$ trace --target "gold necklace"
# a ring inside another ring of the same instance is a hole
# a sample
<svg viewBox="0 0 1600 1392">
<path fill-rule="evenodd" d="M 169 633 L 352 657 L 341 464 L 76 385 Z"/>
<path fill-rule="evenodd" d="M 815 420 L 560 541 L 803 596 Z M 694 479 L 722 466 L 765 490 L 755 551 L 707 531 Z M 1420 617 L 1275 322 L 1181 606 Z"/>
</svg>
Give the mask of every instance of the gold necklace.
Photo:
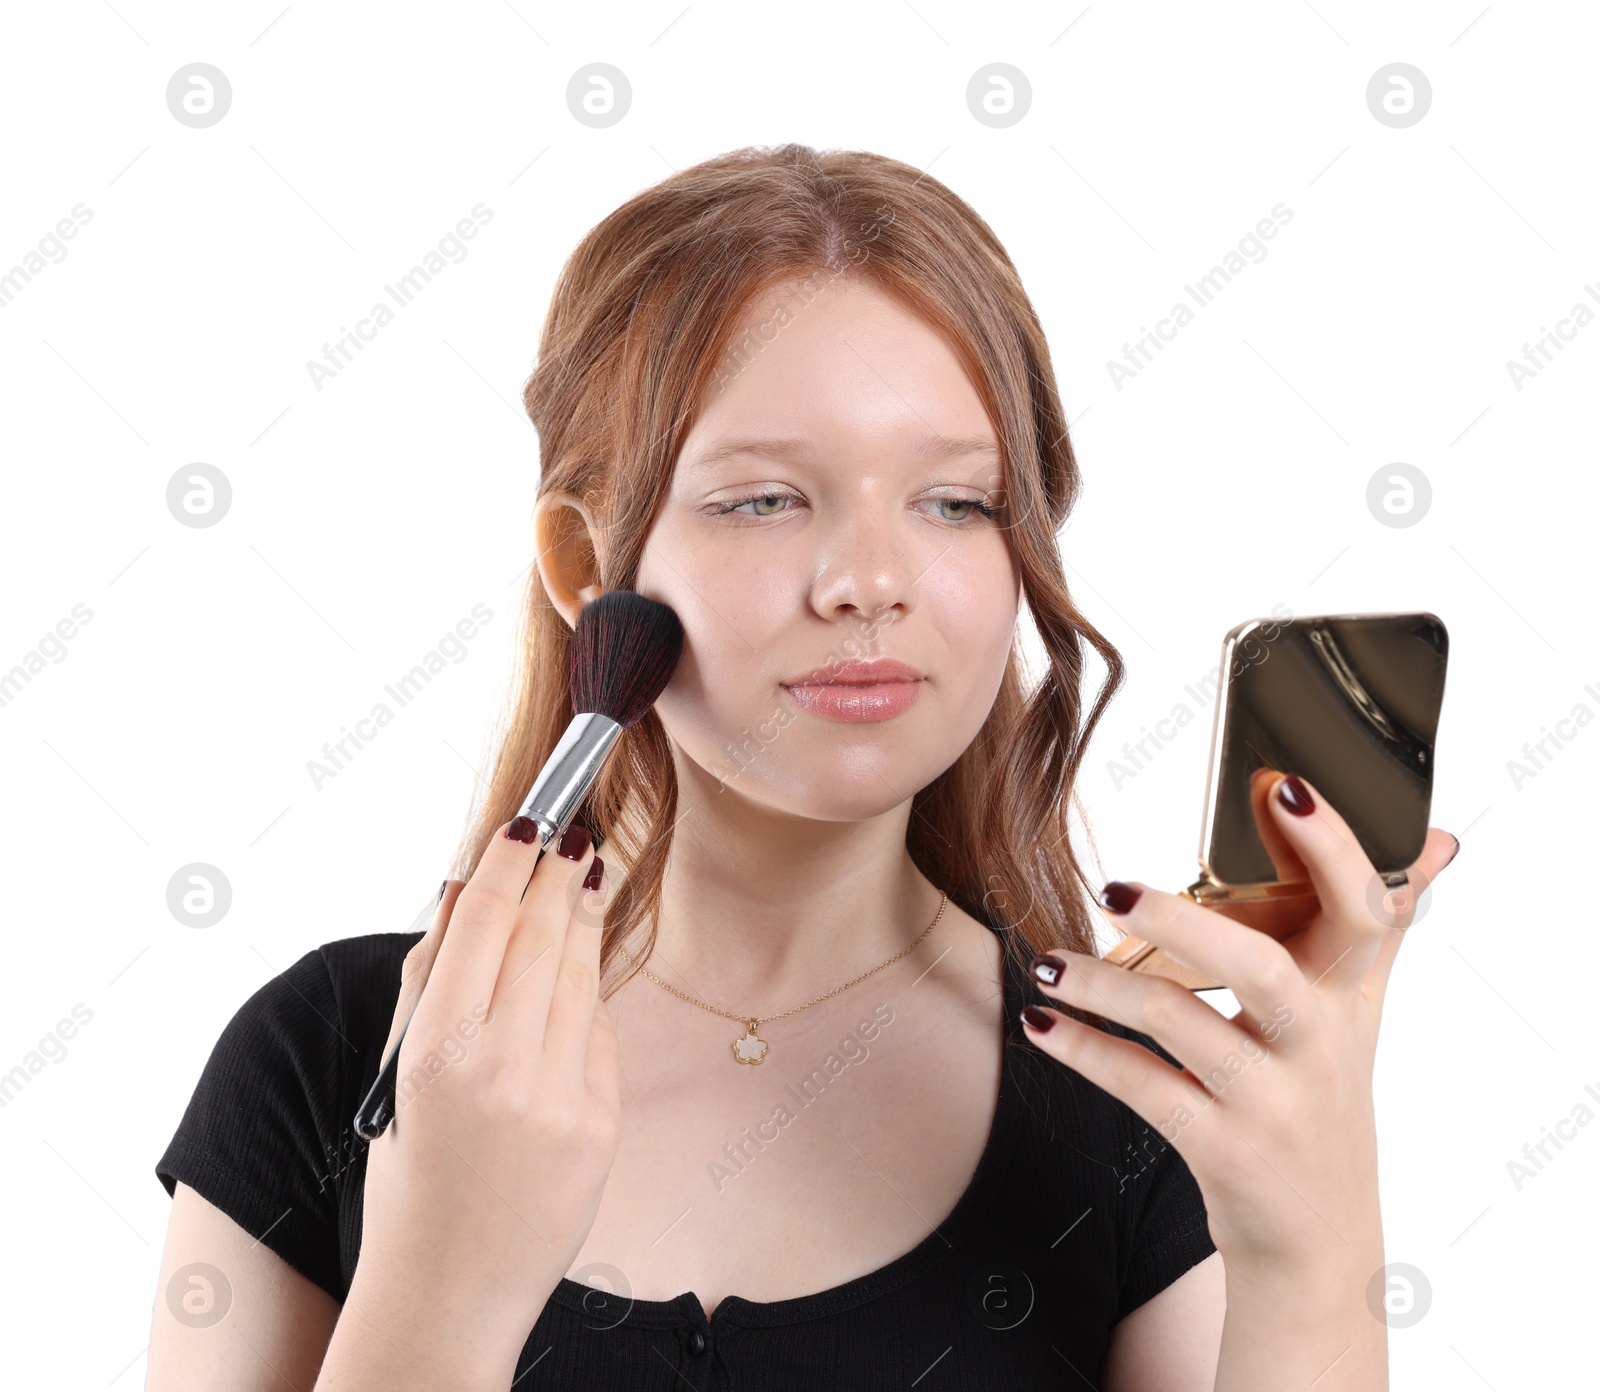
<svg viewBox="0 0 1600 1392">
<path fill-rule="evenodd" d="M 667 990 L 691 1003 L 713 1012 L 748 1024 L 747 1033 L 732 1042 L 732 1052 L 737 1063 L 755 1065 L 763 1062 L 770 1044 L 758 1035 L 757 1028 L 762 1021 L 769 1022 L 787 1017 L 833 996 L 898 960 L 916 947 L 936 925 L 944 912 L 947 896 L 941 890 L 941 902 L 933 920 L 918 938 L 899 953 L 869 971 L 809 1002 L 778 1015 L 758 1017 L 721 1010 L 677 989 L 640 965 L 638 971 Z M 634 964 L 627 952 L 619 948 L 619 953 L 630 966 Z"/>
</svg>

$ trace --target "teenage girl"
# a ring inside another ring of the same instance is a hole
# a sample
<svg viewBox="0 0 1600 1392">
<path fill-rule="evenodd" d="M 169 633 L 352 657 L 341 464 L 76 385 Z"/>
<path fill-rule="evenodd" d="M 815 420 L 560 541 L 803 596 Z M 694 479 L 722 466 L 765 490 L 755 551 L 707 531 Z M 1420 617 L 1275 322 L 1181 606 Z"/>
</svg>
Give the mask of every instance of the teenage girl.
<svg viewBox="0 0 1600 1392">
<path fill-rule="evenodd" d="M 217 1045 L 158 1172 L 174 1198 L 150 1347 L 150 1389 L 651 1388 L 1100 1388 L 1105 1392 L 1384 1387 L 1386 1328 L 1368 1297 L 1384 1266 L 1371 1083 L 1383 991 L 1412 908 L 1374 918 L 1372 868 L 1336 809 L 1297 776 L 1281 777 L 1257 810 L 1264 834 L 1316 887 L 1273 935 L 1130 877 L 1102 886 L 1079 867 L 1068 822 L 1085 744 L 1122 676 L 1121 658 L 1069 598 L 1058 539 L 1081 484 L 1044 337 L 1009 257 L 977 213 L 928 174 L 870 153 L 742 149 L 676 174 L 621 206 L 585 237 L 560 276 L 524 399 L 543 453 L 522 670 L 503 746 L 429 931 L 327 941 L 246 1001 Z M 683 662 L 650 716 L 626 734 L 574 830 L 540 862 L 514 812 L 568 720 L 566 644 L 583 603 L 618 587 L 671 604 L 686 629 Z M 1241 1007 L 1231 1019 L 1173 983 L 1119 971 L 1096 956 L 1094 898 L 1114 923 L 1231 988 Z M 370 1146 L 351 1137 L 350 1120 L 411 1008 L 395 1122 Z M 1434 828 L 1410 878 L 1425 885 L 1454 853 L 1454 837 Z M 1088 709 L 1079 688 L 1090 647 L 1109 673 Z M 1019 641 L 1025 611 L 1049 665 L 1029 674 Z M 1131 532 L 1126 565 L 1161 566 Z"/>
</svg>

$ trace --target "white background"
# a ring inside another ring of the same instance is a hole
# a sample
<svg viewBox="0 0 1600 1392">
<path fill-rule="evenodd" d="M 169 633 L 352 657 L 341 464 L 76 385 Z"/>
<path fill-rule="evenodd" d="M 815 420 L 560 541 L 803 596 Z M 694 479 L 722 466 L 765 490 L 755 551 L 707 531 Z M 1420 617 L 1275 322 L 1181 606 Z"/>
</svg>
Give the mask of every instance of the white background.
<svg viewBox="0 0 1600 1392">
<path fill-rule="evenodd" d="M 975 206 L 1011 251 L 1047 329 L 1087 488 L 1061 542 L 1075 595 L 1131 666 L 1081 778 L 1106 874 L 1177 888 L 1192 880 L 1211 708 L 1118 791 L 1105 763 L 1215 665 L 1224 630 L 1281 602 L 1297 613 L 1431 609 L 1452 636 L 1433 818 L 1463 843 L 1399 961 L 1386 1015 L 1379 1081 L 1387 1255 L 1427 1274 L 1427 1317 L 1390 1335 L 1396 1388 L 1554 1387 L 1591 1367 L 1599 1125 L 1586 1128 L 1518 1193 L 1506 1165 L 1597 1086 L 1594 917 L 1587 884 L 1600 730 L 1592 723 L 1519 791 L 1506 763 L 1579 702 L 1600 714 L 1594 616 L 1595 392 L 1600 326 L 1589 326 L 1519 391 L 1505 365 L 1600 283 L 1593 148 L 1600 25 L 1591 6 L 1361 3 L 1024 7 L 874 0 L 793 10 L 675 1 L 583 12 L 566 6 L 25 6 L 10 10 L 0 108 L 8 133 L 0 270 L 18 263 L 80 202 L 94 217 L 0 313 L 5 452 L 0 672 L 83 603 L 94 617 L 0 714 L 10 944 L 0 982 L 0 1072 L 17 1064 L 80 1002 L 94 1018 L 0 1115 L 7 1192 L 4 1363 L 80 1388 L 141 1385 L 168 1200 L 152 1173 L 214 1040 L 248 994 L 321 941 L 410 927 L 443 876 L 484 761 L 509 669 L 537 481 L 537 440 L 517 406 L 555 275 L 579 236 L 626 198 L 672 171 L 731 147 L 788 142 L 874 150 L 928 170 Z M 468 652 L 319 792 L 305 765 L 480 602 L 494 614 Z M 399 318 L 319 392 L 305 367 L 480 201 L 494 218 Z M 1280 202 L 1293 221 L 1138 377 L 1117 387 L 1105 366 Z M 215 528 L 181 527 L 165 505 L 169 478 L 202 460 L 232 481 L 232 510 Z M 568 78 L 596 60 L 627 73 L 633 106 L 614 127 L 589 129 L 567 109 Z M 227 118 L 193 130 L 167 111 L 168 79 L 196 60 L 220 67 L 233 87 Z M 190 861 L 217 865 L 233 887 L 229 915 L 198 931 L 167 910 L 168 880 Z M 1416 526 L 1381 526 L 1365 505 L 1369 478 L 1399 460 L 1428 476 L 1434 500 Z M 1367 109 L 1368 79 L 1395 60 L 1421 68 L 1433 87 L 1425 119 L 1391 129 Z M 1013 64 L 1032 86 L 1026 117 L 996 130 L 968 111 L 968 80 L 991 61 Z"/>
</svg>

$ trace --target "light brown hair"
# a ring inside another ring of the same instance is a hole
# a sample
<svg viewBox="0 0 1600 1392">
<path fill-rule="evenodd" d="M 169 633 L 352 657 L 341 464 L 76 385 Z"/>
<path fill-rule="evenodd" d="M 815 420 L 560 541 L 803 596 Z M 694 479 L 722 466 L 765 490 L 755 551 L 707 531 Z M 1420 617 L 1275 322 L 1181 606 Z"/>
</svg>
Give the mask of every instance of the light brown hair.
<svg viewBox="0 0 1600 1392">
<path fill-rule="evenodd" d="M 1008 950 L 1026 958 L 1056 946 L 1095 952 L 1086 880 L 1068 835 L 1076 779 L 1088 738 L 1124 674 L 1120 654 L 1075 608 L 1056 542 L 1081 486 L 1044 334 L 1007 253 L 988 225 L 947 186 L 901 162 L 862 151 L 823 151 L 789 145 L 735 150 L 674 174 L 623 203 L 583 238 L 560 273 L 523 399 L 541 445 L 540 497 L 555 490 L 583 500 L 604 540 L 597 573 L 602 590 L 633 588 L 642 550 L 668 491 L 678 453 L 702 400 L 760 344 L 741 340 L 740 322 L 758 296 L 782 286 L 849 274 L 897 298 L 942 334 L 960 357 L 998 433 L 1006 483 L 1000 516 L 1049 668 L 1030 683 L 1018 634 L 990 715 L 950 768 L 913 797 L 906 847 L 921 872 L 972 916 L 1007 929 Z M 601 977 L 619 945 L 642 921 L 652 925 L 636 960 L 648 953 L 677 811 L 676 778 L 666 733 L 654 710 L 624 734 L 578 819 L 630 867 L 606 908 Z M 457 877 L 469 877 L 494 831 L 512 817 L 572 717 L 567 681 L 570 630 L 530 567 L 520 658 L 493 770 L 458 853 Z M 1108 672 L 1087 715 L 1081 694 L 1087 646 L 1098 652 Z"/>
</svg>

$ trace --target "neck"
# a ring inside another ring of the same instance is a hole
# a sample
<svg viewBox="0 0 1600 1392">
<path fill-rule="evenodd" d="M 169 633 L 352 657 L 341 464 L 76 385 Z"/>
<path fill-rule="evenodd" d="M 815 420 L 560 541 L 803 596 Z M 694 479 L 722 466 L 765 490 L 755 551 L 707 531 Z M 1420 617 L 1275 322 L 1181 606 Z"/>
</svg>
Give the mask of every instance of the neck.
<svg viewBox="0 0 1600 1392">
<path fill-rule="evenodd" d="M 655 942 L 645 966 L 665 981 L 717 1008 L 759 1016 L 784 1012 L 875 968 L 907 947 L 928 927 L 940 905 L 940 893 L 914 865 L 904 843 L 911 812 L 909 800 L 863 821 L 831 822 L 799 817 L 759 804 L 679 757 L 678 818 L 663 882 Z"/>
</svg>

